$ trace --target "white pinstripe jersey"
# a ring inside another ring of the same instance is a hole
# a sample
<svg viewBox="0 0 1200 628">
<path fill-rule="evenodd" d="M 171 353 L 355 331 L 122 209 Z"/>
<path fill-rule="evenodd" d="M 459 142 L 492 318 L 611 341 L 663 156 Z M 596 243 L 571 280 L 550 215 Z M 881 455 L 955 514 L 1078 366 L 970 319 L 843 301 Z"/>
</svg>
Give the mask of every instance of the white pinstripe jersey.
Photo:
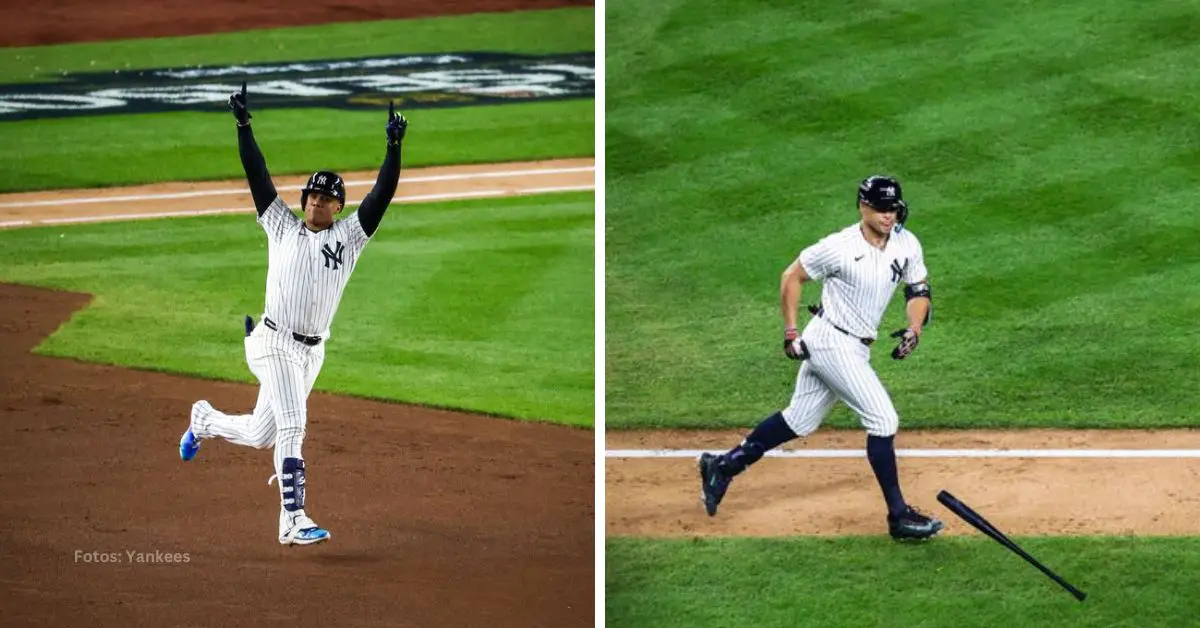
<svg viewBox="0 0 1200 628">
<path fill-rule="evenodd" d="M 906 229 L 891 232 L 883 251 L 868 243 L 861 232 L 860 222 L 824 238 L 801 252 L 799 259 L 810 279 L 823 282 L 821 302 L 826 320 L 861 338 L 875 338 L 884 311 L 901 281 L 911 284 L 926 280 L 927 274 L 922 248 L 916 236 Z"/>
<path fill-rule="evenodd" d="M 328 338 L 330 326 L 347 283 L 362 251 L 369 240 L 355 212 L 319 232 L 311 232 L 278 196 L 257 220 L 268 236 L 268 262 L 265 315 L 282 328 L 306 335 L 318 335 Z"/>
</svg>

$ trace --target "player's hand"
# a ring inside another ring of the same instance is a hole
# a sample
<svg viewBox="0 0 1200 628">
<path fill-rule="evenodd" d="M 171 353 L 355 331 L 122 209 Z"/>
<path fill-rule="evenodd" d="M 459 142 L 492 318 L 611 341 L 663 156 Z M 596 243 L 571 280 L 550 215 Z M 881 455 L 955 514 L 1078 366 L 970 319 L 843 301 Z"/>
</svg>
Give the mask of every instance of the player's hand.
<svg viewBox="0 0 1200 628">
<path fill-rule="evenodd" d="M 898 345 L 891 354 L 893 359 L 898 360 L 902 360 L 909 356 L 917 347 L 919 342 L 919 336 L 911 329 L 906 328 L 898 330 L 892 333 L 891 337 L 901 339 Z"/>
<path fill-rule="evenodd" d="M 247 86 L 245 81 L 243 81 L 240 92 L 234 92 L 229 98 L 229 105 L 239 126 L 246 126 L 252 116 L 247 109 L 247 98 L 246 94 Z"/>
<path fill-rule="evenodd" d="M 405 135 L 408 123 L 406 118 L 402 115 L 395 112 L 394 107 L 394 101 L 390 101 L 389 105 L 388 122 L 386 128 L 387 137 L 389 146 L 395 146 L 401 143 Z"/>
<path fill-rule="evenodd" d="M 803 360 L 808 358 L 809 354 L 806 346 L 799 336 L 798 330 L 794 328 L 789 328 L 785 330 L 784 351 L 788 358 L 795 360 Z"/>
</svg>

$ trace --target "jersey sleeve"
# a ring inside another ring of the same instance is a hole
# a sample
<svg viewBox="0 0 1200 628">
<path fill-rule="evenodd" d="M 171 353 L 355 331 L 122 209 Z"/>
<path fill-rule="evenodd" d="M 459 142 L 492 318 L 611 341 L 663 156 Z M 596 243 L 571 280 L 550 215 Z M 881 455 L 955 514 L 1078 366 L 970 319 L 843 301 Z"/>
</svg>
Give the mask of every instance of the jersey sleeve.
<svg viewBox="0 0 1200 628">
<path fill-rule="evenodd" d="M 294 215 L 281 197 L 277 196 L 262 214 L 258 216 L 257 221 L 272 240 L 280 240 L 286 232 L 300 224 L 300 219 Z"/>
<path fill-rule="evenodd" d="M 816 282 L 837 274 L 839 268 L 841 256 L 832 237 L 827 237 L 804 249 L 799 256 L 799 260 L 807 275 Z"/>
<path fill-rule="evenodd" d="M 357 210 L 343 221 L 347 230 L 348 243 L 354 250 L 361 250 L 365 247 L 371 236 L 366 233 Z"/>
<path fill-rule="evenodd" d="M 922 247 L 914 236 L 913 241 L 912 253 L 913 257 L 906 267 L 903 279 L 905 283 L 910 285 L 927 280 L 927 270 L 924 260 Z"/>
</svg>

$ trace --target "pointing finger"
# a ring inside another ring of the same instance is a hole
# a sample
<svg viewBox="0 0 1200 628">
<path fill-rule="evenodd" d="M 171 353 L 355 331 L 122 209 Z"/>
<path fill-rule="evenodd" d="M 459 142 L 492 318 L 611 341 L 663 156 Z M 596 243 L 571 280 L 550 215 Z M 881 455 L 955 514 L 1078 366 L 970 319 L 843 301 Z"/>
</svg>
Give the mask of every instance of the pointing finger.
<svg viewBox="0 0 1200 628">
<path fill-rule="evenodd" d="M 388 116 L 389 120 L 393 119 L 395 117 L 394 108 L 394 100 L 390 100 L 389 103 L 389 111 Z"/>
<path fill-rule="evenodd" d="M 245 100 L 247 89 L 247 82 L 245 80 L 242 82 L 241 91 L 241 95 L 244 102 Z"/>
</svg>

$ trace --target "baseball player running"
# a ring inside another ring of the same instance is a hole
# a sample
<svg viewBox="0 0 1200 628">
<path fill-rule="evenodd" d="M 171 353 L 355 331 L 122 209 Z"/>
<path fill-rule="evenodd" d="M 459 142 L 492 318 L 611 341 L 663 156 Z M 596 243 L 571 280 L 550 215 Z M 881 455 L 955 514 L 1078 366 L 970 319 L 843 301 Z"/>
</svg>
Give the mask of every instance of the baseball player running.
<svg viewBox="0 0 1200 628">
<path fill-rule="evenodd" d="M 903 228 L 908 212 L 899 183 L 889 176 L 871 176 L 860 183 L 857 200 L 862 221 L 828 236 L 802 251 L 783 273 L 781 281 L 781 303 L 784 322 L 784 352 L 791 359 L 801 361 L 793 395 L 787 407 L 763 420 L 740 444 L 723 455 L 702 454 L 698 462 L 706 511 L 712 517 L 733 479 L 770 450 L 790 440 L 814 433 L 838 399 L 856 412 L 867 432 L 866 454 L 886 500 L 889 532 L 894 539 L 927 539 L 940 531 L 944 525 L 907 504 L 900 490 L 893 440 L 898 428 L 898 416 L 886 390 L 869 364 L 871 344 L 875 341 L 879 323 L 897 284 L 904 281 L 908 327 L 890 335 L 900 341 L 891 355 L 901 361 L 914 351 L 931 312 L 931 294 L 921 246 L 915 235 Z M 815 314 L 800 334 L 796 324 L 802 284 L 808 280 L 823 281 L 822 304 L 809 309 Z"/>
<path fill-rule="evenodd" d="M 180 440 L 179 451 L 183 461 L 194 459 L 204 439 L 220 438 L 242 445 L 263 449 L 274 446 L 274 474 L 268 482 L 278 478 L 281 503 L 278 540 L 283 545 L 308 545 L 328 540 L 331 536 L 306 513 L 306 466 L 301 450 L 306 430 L 306 401 L 323 364 L 325 342 L 329 337 L 331 324 L 346 285 L 362 251 L 375 232 L 397 188 L 401 165 L 401 149 L 408 122 L 390 106 L 386 128 L 386 156 L 374 186 L 354 213 L 339 221 L 333 219 L 345 206 L 345 183 L 335 172 L 314 172 L 301 192 L 302 219 L 296 216 L 276 191 L 250 126 L 245 84 L 228 99 L 237 123 L 239 152 L 257 212 L 257 221 L 267 234 L 268 260 L 265 309 L 258 325 L 247 315 L 244 342 L 247 363 L 261 385 L 253 414 L 231 415 L 215 409 L 204 399 L 193 404 L 189 427 Z"/>
</svg>

